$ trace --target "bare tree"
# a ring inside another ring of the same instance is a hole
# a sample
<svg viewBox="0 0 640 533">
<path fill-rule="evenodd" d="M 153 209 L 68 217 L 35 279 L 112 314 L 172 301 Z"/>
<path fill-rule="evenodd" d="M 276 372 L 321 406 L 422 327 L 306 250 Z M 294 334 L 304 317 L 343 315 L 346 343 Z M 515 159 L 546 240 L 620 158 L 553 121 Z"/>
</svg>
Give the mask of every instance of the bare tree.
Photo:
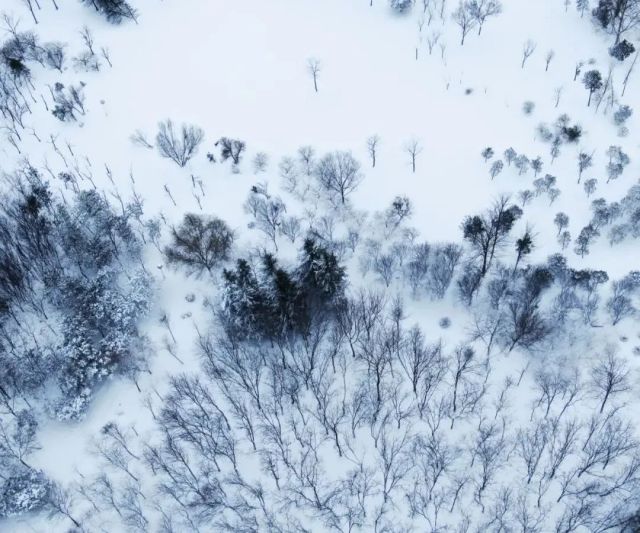
<svg viewBox="0 0 640 533">
<path fill-rule="evenodd" d="M 460 389 L 469 376 L 473 375 L 478 373 L 479 367 L 475 351 L 470 346 L 459 346 L 454 351 L 454 366 L 451 370 L 452 374 L 452 385 L 451 414 L 452 426 L 459 408 Z"/>
<path fill-rule="evenodd" d="M 474 496 L 475 501 L 479 504 L 482 510 L 484 510 L 483 496 L 485 492 L 493 483 L 498 470 L 501 466 L 506 454 L 504 426 L 500 427 L 495 423 L 491 423 L 486 426 L 481 419 L 478 432 L 474 446 L 472 466 L 474 461 L 477 459 L 480 467 L 480 473 L 479 478 L 476 482 L 476 488 Z"/>
<path fill-rule="evenodd" d="M 172 121 L 168 119 L 164 122 L 159 123 L 159 131 L 156 137 L 156 145 L 161 156 L 172 160 L 181 167 L 184 167 L 187 163 L 195 154 L 204 137 L 204 131 L 196 126 L 183 124 L 179 135 L 176 134 Z"/>
<path fill-rule="evenodd" d="M 551 435 L 548 424 L 544 421 L 537 420 L 532 427 L 526 429 L 520 429 L 517 436 L 517 449 L 526 466 L 526 478 L 527 484 L 530 484 L 535 474 L 548 442 Z"/>
<path fill-rule="evenodd" d="M 192 272 L 200 273 L 206 269 L 209 273 L 217 265 L 227 259 L 234 240 L 234 234 L 224 221 L 218 218 L 203 216 L 191 213 L 187 213 L 178 227 L 172 227 L 172 243 L 165 248 L 164 252 L 169 263 L 184 265 Z"/>
<path fill-rule="evenodd" d="M 416 164 L 417 156 L 422 152 L 423 148 L 420 143 L 417 139 L 412 139 L 405 144 L 405 151 L 409 154 L 412 168 L 412 172 L 415 173 L 416 169 Z"/>
<path fill-rule="evenodd" d="M 401 483 L 413 466 L 409 460 L 407 454 L 411 440 L 407 431 L 398 436 L 392 436 L 383 428 L 378 449 L 379 457 L 379 463 L 382 474 L 382 487 L 383 499 L 385 503 L 389 501 L 392 491 Z"/>
<path fill-rule="evenodd" d="M 601 359 L 591 370 L 591 384 L 594 391 L 601 398 L 600 413 L 604 411 L 605 406 L 610 398 L 615 395 L 626 391 L 630 389 L 629 376 L 629 370 L 625 360 L 617 355 L 614 347 L 610 346 L 605 349 L 605 358 Z"/>
<path fill-rule="evenodd" d="M 534 52 L 537 46 L 535 42 L 530 39 L 524 43 L 522 52 L 523 54 L 521 65 L 523 69 L 527 60 Z"/>
<path fill-rule="evenodd" d="M 485 22 L 490 17 L 499 15 L 502 11 L 502 4 L 497 0 L 471 0 L 466 3 L 467 9 L 478 24 L 479 28 L 478 35 L 481 35 L 482 29 Z"/>
<path fill-rule="evenodd" d="M 316 165 L 315 174 L 318 181 L 325 190 L 338 195 L 342 204 L 345 205 L 347 196 L 357 188 L 363 178 L 360 169 L 360 165 L 350 152 L 336 151 L 325 155 Z"/>
<path fill-rule="evenodd" d="M 561 429 L 558 422 L 554 420 L 551 424 L 552 431 L 550 433 L 549 444 L 547 448 L 548 462 L 544 473 L 548 480 L 553 480 L 556 476 L 561 466 L 569 456 L 573 453 L 578 437 L 581 426 L 576 420 L 566 421 Z"/>
<path fill-rule="evenodd" d="M 309 176 L 312 174 L 315 163 L 315 157 L 316 153 L 314 148 L 311 146 L 305 145 L 307 146 L 301 146 L 298 150 L 298 156 L 302 163 L 304 167 L 305 174 Z"/>
<path fill-rule="evenodd" d="M 307 59 L 307 66 L 308 70 L 312 77 L 314 85 L 315 92 L 318 93 L 318 80 L 319 74 L 321 70 L 321 63 L 318 59 L 312 58 Z"/>
<path fill-rule="evenodd" d="M 370 136 L 367 140 L 367 147 L 369 155 L 371 159 L 372 168 L 375 168 L 376 164 L 377 151 L 380 140 L 378 134 Z"/>
<path fill-rule="evenodd" d="M 632 73 L 636 63 L 639 55 L 640 55 L 640 50 L 638 50 L 634 56 L 634 59 L 629 68 L 627 72 L 623 81 L 623 89 L 621 95 L 623 98 L 625 93 L 628 81 Z"/>
<path fill-rule="evenodd" d="M 49 499 L 50 515 L 53 516 L 59 514 L 69 519 L 73 523 L 75 527 L 81 529 L 82 527 L 81 523 L 72 515 L 73 509 L 73 500 L 70 492 L 55 482 L 50 489 L 49 494 Z"/>
<path fill-rule="evenodd" d="M 554 50 L 549 50 L 545 57 L 545 71 L 548 71 L 549 67 L 549 66 L 555 55 L 555 54 Z"/>
<path fill-rule="evenodd" d="M 476 25 L 476 20 L 470 12 L 466 4 L 461 0 L 460 0 L 459 4 L 455 11 L 453 12 L 452 17 L 455 23 L 460 27 L 461 35 L 461 45 L 464 45 L 465 37 Z"/>
<path fill-rule="evenodd" d="M 20 464 L 28 469 L 32 468 L 26 461 L 27 456 L 40 448 L 36 437 L 37 423 L 32 413 L 27 410 L 22 410 L 17 412 L 11 423 L 0 418 L 0 464 L 7 466 L 8 463 Z"/>
<path fill-rule="evenodd" d="M 137 145 L 145 148 L 152 149 L 154 146 L 148 141 L 145 133 L 138 129 L 130 137 L 131 142 L 135 145 Z"/>
<path fill-rule="evenodd" d="M 32 16 L 35 23 L 36 24 L 38 24 L 38 21 L 35 15 L 34 10 L 33 4 L 33 0 L 22 0 L 22 2 L 29 10 Z"/>
</svg>

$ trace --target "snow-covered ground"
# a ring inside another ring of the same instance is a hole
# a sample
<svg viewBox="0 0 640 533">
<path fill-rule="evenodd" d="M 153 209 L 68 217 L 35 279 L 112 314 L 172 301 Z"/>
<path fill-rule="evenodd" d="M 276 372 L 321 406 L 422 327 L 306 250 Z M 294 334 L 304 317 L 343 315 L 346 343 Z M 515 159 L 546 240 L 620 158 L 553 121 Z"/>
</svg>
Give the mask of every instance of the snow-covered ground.
<svg viewBox="0 0 640 533">
<path fill-rule="evenodd" d="M 4 0 L 0 9 L 20 18 L 20 29 L 34 29 L 42 40 L 67 42 L 69 56 L 81 51 L 80 28 L 89 26 L 97 47 L 108 48 L 112 68 L 103 61 L 99 72 L 81 72 L 69 63 L 63 73 L 36 67 L 33 72 L 35 91 L 50 101 L 48 85 L 85 83 L 86 113 L 76 122 L 60 122 L 38 101 L 26 120 L 40 138 L 24 134 L 20 156 L 8 142 L 0 141 L 1 170 L 11 173 L 25 156 L 36 169 L 48 165 L 55 175 L 76 164 L 91 175 L 97 187 L 115 203 L 115 190 L 128 199 L 134 190 L 144 201 L 144 218 L 166 217 L 167 227 L 162 243 L 169 243 L 169 228 L 189 212 L 214 214 L 227 222 L 238 235 L 233 257 L 243 257 L 255 246 L 274 247 L 260 231 L 246 227 L 252 220 L 242 207 L 253 184 L 266 183 L 270 194 L 282 196 L 290 212 L 303 214 L 306 206 L 283 189 L 277 163 L 304 145 L 313 146 L 319 156 L 334 150 L 350 150 L 361 163 L 364 179 L 349 200 L 355 211 L 369 213 L 360 228 L 364 237 L 377 237 L 373 213 L 385 210 L 397 195 L 409 197 L 414 207 L 408 225 L 419 231 L 418 241 L 462 243 L 461 223 L 465 216 L 481 213 L 501 194 L 510 194 L 518 205 L 518 191 L 534 188 L 534 170 L 521 174 L 509 164 L 493 181 L 488 168 L 508 147 L 544 162 L 541 175 L 555 175 L 561 194 L 551 205 L 546 193 L 532 199 L 512 233 L 515 238 L 530 224 L 536 244 L 526 263 L 543 263 L 550 254 L 562 252 L 573 269 L 604 269 L 614 281 L 640 266 L 640 248 L 635 238 L 610 247 L 605 229 L 584 258 L 557 243 L 554 214 L 567 212 L 574 240 L 591 218 L 590 200 L 619 201 L 639 177 L 637 113 L 626 122 L 630 134 L 620 138 L 606 99 L 587 108 L 588 93 L 581 81 L 584 71 L 598 68 L 605 78 L 610 67 L 617 103 L 640 109 L 640 74 L 632 72 L 624 98 L 619 95 L 633 56 L 621 64 L 607 53 L 612 37 L 596 31 L 590 20 L 560 0 L 504 0 L 503 13 L 487 20 L 479 37 L 473 29 L 461 47 L 459 29 L 451 19 L 453 0 L 447 1 L 442 19 L 436 7 L 431 23 L 424 22 L 421 1 L 401 16 L 379 0 L 256 0 L 138 0 L 139 20 L 114 26 L 75 0 L 59 0 L 59 11 L 47 0 L 41 0 L 37 26 L 20 0 Z M 461 531 L 468 516 L 468 531 L 574 531 L 558 524 L 571 496 L 558 503 L 560 481 L 543 494 L 544 473 L 527 484 L 516 431 L 528 428 L 532 406 L 540 395 L 534 380 L 539 369 L 576 368 L 581 376 L 581 399 L 571 407 L 571 417 L 585 423 L 601 404 L 589 386 L 591 367 L 611 343 L 630 368 L 629 390 L 614 396 L 637 436 L 638 356 L 632 350 L 640 344 L 638 314 L 612 326 L 604 307 L 610 288 L 605 285 L 596 328 L 579 324 L 530 351 L 494 348 L 483 407 L 449 431 L 449 418 L 443 422 L 444 440 L 458 447 L 449 483 L 467 470 L 473 473 L 456 506 L 445 498 L 439 519 L 409 515 L 406 494 L 411 489 L 410 473 L 387 504 L 378 495 L 359 531 Z M 140 327 L 149 338 L 150 370 L 135 383 L 121 378 L 110 378 L 98 391 L 84 419 L 74 423 L 42 419 L 31 463 L 70 490 L 109 468 L 90 450 L 102 427 L 111 421 L 135 430 L 134 447 L 140 456 L 144 443 L 157 440 L 157 428 L 144 400 L 159 406 L 170 376 L 182 372 L 201 373 L 196 333 L 209 331 L 213 307 L 220 304 L 221 273 L 196 278 L 166 265 L 159 251 L 145 246 L 145 265 L 157 281 L 155 305 Z M 419 323 L 430 343 L 440 339 L 447 354 L 466 341 L 484 353 L 484 343 L 473 338 L 473 314 L 482 316 L 486 308 L 470 309 L 458 300 L 454 280 L 444 300 L 413 296 L 399 270 L 389 286 L 358 266 L 364 243 L 348 262 L 349 289 L 372 288 L 405 298 L 406 328 Z M 500 420 L 495 406 L 507 376 L 520 383 L 508 389 L 505 458 L 492 480 L 486 501 L 478 502 L 472 449 L 482 426 Z M 159 120 L 200 125 L 206 137 L 195 157 L 183 169 L 129 139 L 139 129 L 153 142 Z M 540 123 L 552 124 L 564 112 L 584 129 L 578 144 L 565 144 L 554 163 L 536 129 Z M 134 531 L 134 527 L 101 505 L 102 515 L 75 492 L 72 513 L 87 531 Z M 58 514 L 49 520 L 41 513 L 0 522 L 0 531 L 66 531 L 72 523 Z M 238 174 L 229 163 L 209 163 L 206 155 L 221 136 L 242 139 L 248 147 Z M 148 468 L 133 460 L 147 499 L 142 505 L 148 522 L 141 530 L 160 531 L 159 513 L 152 503 L 155 482 Z M 274 491 L 248 441 L 240 437 L 240 473 Z M 355 461 L 337 456 L 330 440 L 321 448 L 328 479 L 337 484 Z M 632 160 L 620 178 L 606 184 L 607 148 L 619 144 Z M 353 457 L 377 457 L 366 423 L 353 441 Z M 301 506 L 294 511 L 309 531 L 331 530 L 321 515 Z M 338 212 L 338 232 L 344 231 L 350 216 L 320 200 L 318 214 Z M 528 529 L 514 518 L 522 505 L 541 521 Z M 366 141 L 372 134 L 380 137 L 376 166 L 371 168 Z M 282 262 L 292 261 L 301 241 L 293 245 L 280 236 Z M 578 152 L 593 153 L 593 164 L 578 181 Z M 250 160 L 260 151 L 270 158 L 265 172 L 255 173 Z M 311 57 L 321 61 L 317 93 L 306 63 Z M 536 43 L 536 50 L 521 68 L 523 45 L 528 39 Z M 504 524 L 490 523 L 502 501 L 509 510 Z M 420 146 L 414 173 L 407 147 L 414 139 Z M 598 178 L 597 191 L 588 199 L 582 184 L 589 178 Z M 426 436 L 426 423 L 416 418 L 405 428 Z M 511 240 L 503 259 L 511 269 L 516 258 Z M 479 153 L 490 145 L 495 151 L 494 159 L 486 163 Z M 64 162 L 48 141 L 53 134 L 64 153 Z M 200 531 L 222 530 L 220 523 L 199 524 Z M 442 35 L 430 54 L 427 42 L 436 32 Z M 441 330 L 437 321 L 450 316 L 453 326 Z M 580 464 L 579 438 L 574 456 L 565 464 Z M 599 530 L 577 519 L 577 531 Z M 173 531 L 191 531 L 195 526 L 180 522 Z M 574 82 L 574 68 L 579 61 L 586 63 Z M 560 409 L 568 394 L 564 389 L 554 409 Z M 522 111 L 526 101 L 536 104 L 529 115 Z M 374 523 L 379 503 L 385 522 Z M 545 71 L 545 58 L 552 49 L 555 55 Z M 63 190 L 62 182 L 51 180 L 53 190 Z M 172 332 L 159 319 L 167 314 Z M 197 295 L 194 303 L 184 300 L 189 292 Z M 506 504 L 503 489 L 514 490 Z M 164 346 L 175 345 L 175 358 Z"/>
</svg>

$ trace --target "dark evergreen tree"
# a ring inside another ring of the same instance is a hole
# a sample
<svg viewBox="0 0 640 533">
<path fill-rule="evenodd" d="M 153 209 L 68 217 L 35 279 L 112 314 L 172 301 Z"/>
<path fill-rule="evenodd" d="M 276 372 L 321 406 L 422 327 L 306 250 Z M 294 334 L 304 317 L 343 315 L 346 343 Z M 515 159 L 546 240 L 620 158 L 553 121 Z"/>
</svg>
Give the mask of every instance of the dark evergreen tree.
<svg viewBox="0 0 640 533">
<path fill-rule="evenodd" d="M 583 78 L 583 83 L 589 92 L 588 105 L 589 107 L 593 95 L 596 91 L 602 88 L 603 82 L 601 73 L 597 70 L 591 70 L 586 72 Z"/>
<path fill-rule="evenodd" d="M 313 239 L 307 238 L 303 246 L 299 266 L 296 271 L 296 277 L 301 289 L 305 295 L 305 299 L 312 304 L 312 308 L 329 305 L 339 300 L 343 297 L 346 284 L 346 276 L 345 269 L 340 265 L 336 255 L 319 245 Z"/>
<path fill-rule="evenodd" d="M 249 262 L 244 259 L 238 259 L 235 270 L 224 270 L 223 274 L 224 284 L 222 302 L 222 313 L 225 326 L 237 336 L 250 336 L 257 333 L 262 333 L 264 318 L 269 312 L 266 298 L 261 289 L 257 278 Z"/>
<path fill-rule="evenodd" d="M 521 237 L 517 239 L 515 247 L 517 256 L 516 257 L 516 261 L 514 267 L 514 272 L 516 271 L 520 262 L 522 258 L 530 254 L 534 247 L 533 238 L 530 230 L 527 228 L 525 232 Z"/>
<path fill-rule="evenodd" d="M 517 206 L 509 204 L 509 197 L 501 197 L 485 215 L 470 216 L 465 218 L 462 224 L 463 236 L 471 245 L 474 253 L 479 260 L 481 276 L 486 274 L 496 253 L 504 242 L 516 221 L 521 217 L 523 211 Z"/>
<path fill-rule="evenodd" d="M 623 40 L 619 42 L 612 46 L 609 50 L 609 54 L 620 61 L 624 61 L 628 57 L 634 53 L 636 49 L 635 49 L 634 45 L 624 38 Z"/>
</svg>

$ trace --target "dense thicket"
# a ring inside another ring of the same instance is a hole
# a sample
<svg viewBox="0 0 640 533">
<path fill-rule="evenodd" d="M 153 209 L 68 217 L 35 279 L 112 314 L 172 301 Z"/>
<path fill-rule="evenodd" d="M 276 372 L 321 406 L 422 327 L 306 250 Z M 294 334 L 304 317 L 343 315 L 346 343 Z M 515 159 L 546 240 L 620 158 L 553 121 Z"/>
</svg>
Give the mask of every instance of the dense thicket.
<svg viewBox="0 0 640 533">
<path fill-rule="evenodd" d="M 286 337 L 291 334 L 306 334 L 314 320 L 322 320 L 325 314 L 334 314 L 344 294 L 346 282 L 345 269 L 339 263 L 336 256 L 311 239 L 306 239 L 300 253 L 299 264 L 292 270 L 279 265 L 276 257 L 267 253 L 262 254 L 255 269 L 246 259 L 239 259 L 234 270 L 224 270 L 223 315 L 225 324 L 230 331 L 241 337 L 252 336 L 263 339 Z"/>
<path fill-rule="evenodd" d="M 112 24 L 120 24 L 123 20 L 128 19 L 133 20 L 137 22 L 137 11 L 125 0 L 80 0 L 85 4 L 93 7 Z"/>
<path fill-rule="evenodd" d="M 145 352 L 138 343 L 137 321 L 147 310 L 150 278 L 131 264 L 140 257 L 140 243 L 130 223 L 131 215 L 126 208 L 119 214 L 95 191 L 79 191 L 68 204 L 54 196 L 35 168 L 27 167 L 24 171 L 7 178 L 12 193 L 4 195 L 0 215 L 0 316 L 2 375 L 2 403 L 13 410 L 22 400 L 45 392 L 57 417 L 75 418 L 84 411 L 96 385 L 117 370 L 132 370 L 133 361 Z"/>
</svg>

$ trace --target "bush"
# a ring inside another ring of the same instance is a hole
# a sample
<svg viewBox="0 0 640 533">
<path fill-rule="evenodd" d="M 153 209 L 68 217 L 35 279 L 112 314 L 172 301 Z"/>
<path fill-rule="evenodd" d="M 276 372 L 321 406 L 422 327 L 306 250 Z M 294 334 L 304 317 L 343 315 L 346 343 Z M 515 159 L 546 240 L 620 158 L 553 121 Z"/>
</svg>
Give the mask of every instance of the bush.
<svg viewBox="0 0 640 533">
<path fill-rule="evenodd" d="M 448 329 L 451 325 L 451 319 L 448 317 L 444 317 L 439 320 L 439 326 L 443 329 Z"/>
<path fill-rule="evenodd" d="M 614 113 L 614 123 L 619 126 L 622 126 L 628 119 L 632 115 L 633 111 L 628 105 L 621 105 Z"/>
<path fill-rule="evenodd" d="M 9 517 L 21 515 L 25 513 L 38 510 L 45 506 L 48 500 L 48 496 L 50 491 L 50 483 L 43 472 L 32 469 L 25 469 L 23 472 L 8 476 L 0 487 L 0 517 Z"/>
<path fill-rule="evenodd" d="M 234 165 L 236 166 L 241 162 L 242 154 L 245 150 L 246 146 L 245 142 L 237 139 L 232 139 L 225 137 L 221 137 L 215 144 L 215 146 L 220 146 L 220 155 L 223 162 L 230 158 L 232 159 Z"/>
<path fill-rule="evenodd" d="M 612 46 L 609 50 L 609 54 L 620 61 L 624 61 L 628 57 L 636 51 L 634 45 L 625 39 Z"/>
<path fill-rule="evenodd" d="M 395 12 L 402 13 L 410 9 L 413 3 L 413 0 L 390 0 L 390 6 Z"/>
</svg>

